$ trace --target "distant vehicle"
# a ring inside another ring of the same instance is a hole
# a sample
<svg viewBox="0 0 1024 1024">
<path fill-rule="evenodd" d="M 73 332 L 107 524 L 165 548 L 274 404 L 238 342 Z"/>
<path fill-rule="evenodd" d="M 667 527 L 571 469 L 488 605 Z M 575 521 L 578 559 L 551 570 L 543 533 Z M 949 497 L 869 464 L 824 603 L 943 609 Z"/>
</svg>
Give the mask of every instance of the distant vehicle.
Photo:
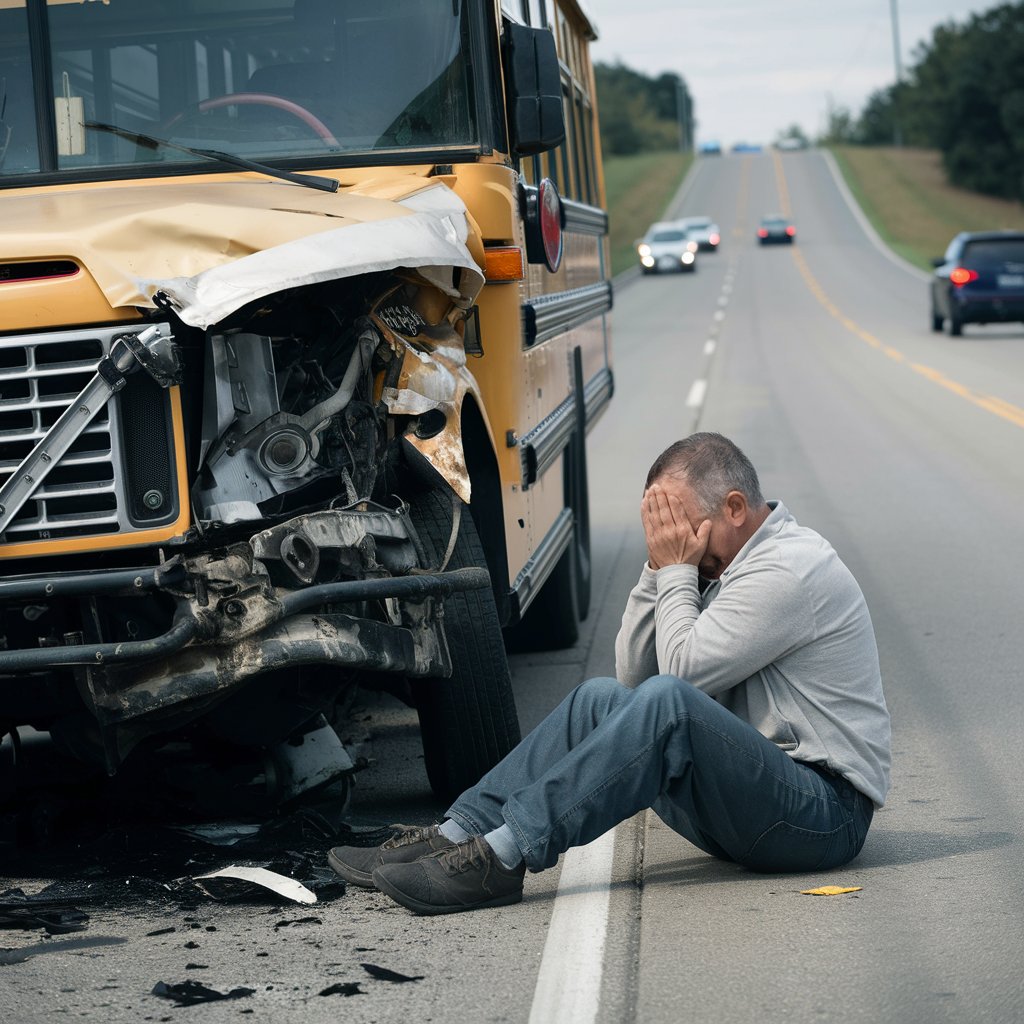
<svg viewBox="0 0 1024 1024">
<path fill-rule="evenodd" d="M 945 321 L 950 336 L 960 336 L 964 323 L 980 323 L 1024 321 L 1024 232 L 1012 231 L 962 233 L 953 238 L 944 256 L 933 261 L 936 268 L 931 284 L 931 329 L 940 332 Z"/>
<path fill-rule="evenodd" d="M 791 244 L 795 237 L 796 231 L 795 226 L 779 214 L 770 214 L 762 217 L 757 233 L 758 240 L 761 245 L 774 244 Z"/>
<path fill-rule="evenodd" d="M 707 156 L 720 156 L 723 151 L 719 142 L 714 140 L 710 140 L 700 144 L 699 149 L 699 154 Z"/>
<path fill-rule="evenodd" d="M 795 136 L 789 136 L 778 140 L 775 144 L 775 148 L 780 151 L 796 151 L 808 148 L 806 140 Z"/>
<path fill-rule="evenodd" d="M 748 143 L 743 141 L 735 143 L 732 147 L 732 153 L 760 153 L 763 147 L 759 144 Z"/>
<path fill-rule="evenodd" d="M 696 255 L 698 244 L 690 238 L 684 225 L 676 221 L 653 223 L 638 245 L 637 249 L 643 273 L 648 274 L 663 272 L 693 272 L 696 268 Z"/>
<path fill-rule="evenodd" d="M 710 251 L 716 251 L 721 239 L 719 226 L 708 216 L 693 216 L 680 219 L 678 223 L 684 227 L 690 239 L 696 242 L 699 250 Z"/>
</svg>

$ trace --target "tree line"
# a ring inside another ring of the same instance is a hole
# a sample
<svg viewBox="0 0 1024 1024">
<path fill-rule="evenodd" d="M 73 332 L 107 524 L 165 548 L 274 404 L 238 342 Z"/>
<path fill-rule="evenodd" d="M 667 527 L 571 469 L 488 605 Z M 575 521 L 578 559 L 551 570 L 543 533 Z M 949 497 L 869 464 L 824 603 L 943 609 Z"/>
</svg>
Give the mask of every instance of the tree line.
<svg viewBox="0 0 1024 1024">
<path fill-rule="evenodd" d="M 594 64 L 602 148 L 606 154 L 625 155 L 643 151 L 693 149 L 694 116 L 693 103 L 685 82 L 679 75 L 667 72 L 651 78 L 619 62 L 615 64 Z"/>
<path fill-rule="evenodd" d="M 872 93 L 858 118 L 842 107 L 829 111 L 826 141 L 871 145 L 903 145 L 939 149 L 951 184 L 1000 197 L 1024 200 L 1024 2 L 1004 4 L 973 16 L 963 24 L 949 22 L 936 28 L 930 40 L 920 44 L 902 81 Z"/>
</svg>

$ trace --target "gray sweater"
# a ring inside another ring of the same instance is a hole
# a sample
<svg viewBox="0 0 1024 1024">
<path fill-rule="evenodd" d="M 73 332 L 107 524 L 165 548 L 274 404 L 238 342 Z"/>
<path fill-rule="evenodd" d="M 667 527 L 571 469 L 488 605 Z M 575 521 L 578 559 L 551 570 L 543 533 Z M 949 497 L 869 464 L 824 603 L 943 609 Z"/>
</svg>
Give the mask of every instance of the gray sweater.
<svg viewBox="0 0 1024 1024">
<path fill-rule="evenodd" d="M 840 774 L 881 807 L 888 791 L 891 756 L 890 719 L 883 695 L 876 644 L 868 609 L 856 580 L 827 541 L 811 529 L 801 527 L 781 502 L 769 502 L 772 512 L 723 573 L 701 594 L 695 565 L 668 565 L 655 572 L 645 564 L 640 580 L 631 593 L 615 645 L 617 678 L 632 688 L 654 675 L 670 674 L 689 681 L 752 726 L 798 761 L 821 763 Z"/>
</svg>

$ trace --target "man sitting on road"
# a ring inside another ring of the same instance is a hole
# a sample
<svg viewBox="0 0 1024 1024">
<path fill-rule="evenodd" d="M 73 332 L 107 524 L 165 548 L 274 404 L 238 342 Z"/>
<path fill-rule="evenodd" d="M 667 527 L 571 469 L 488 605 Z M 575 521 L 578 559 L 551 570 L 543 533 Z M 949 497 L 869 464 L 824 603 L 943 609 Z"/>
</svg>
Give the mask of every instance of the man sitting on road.
<svg viewBox="0 0 1024 1024">
<path fill-rule="evenodd" d="M 781 502 L 764 502 L 754 466 L 732 442 L 718 434 L 699 433 L 669 446 L 650 470 L 640 509 L 649 558 L 628 601 L 616 643 L 616 679 L 596 678 L 583 683 L 479 783 L 456 800 L 440 826 L 403 829 L 377 849 L 339 847 L 329 851 L 332 868 L 355 885 L 376 887 L 415 913 L 439 914 L 519 902 L 525 873 L 552 867 L 564 850 L 588 843 L 641 810 L 652 808 L 672 829 L 711 855 L 763 872 L 811 872 L 837 867 L 856 857 L 889 786 L 890 731 L 871 620 L 860 587 L 830 545 L 816 532 L 800 526 Z"/>
</svg>

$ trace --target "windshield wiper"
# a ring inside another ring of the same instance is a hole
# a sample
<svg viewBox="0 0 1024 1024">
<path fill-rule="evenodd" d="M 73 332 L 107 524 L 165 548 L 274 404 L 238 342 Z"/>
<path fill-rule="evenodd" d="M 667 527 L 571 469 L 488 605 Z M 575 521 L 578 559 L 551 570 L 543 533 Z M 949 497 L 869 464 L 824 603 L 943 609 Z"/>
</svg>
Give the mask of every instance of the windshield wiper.
<svg viewBox="0 0 1024 1024">
<path fill-rule="evenodd" d="M 338 191 L 339 183 L 336 179 L 301 174 L 279 169 L 222 151 L 195 148 L 182 145 L 101 122 L 87 121 L 83 126 L 88 129 L 113 134 L 146 149 L 155 150 L 161 147 L 166 147 L 247 170 L 254 171 L 275 178 L 312 188 L 333 193 Z"/>
</svg>

